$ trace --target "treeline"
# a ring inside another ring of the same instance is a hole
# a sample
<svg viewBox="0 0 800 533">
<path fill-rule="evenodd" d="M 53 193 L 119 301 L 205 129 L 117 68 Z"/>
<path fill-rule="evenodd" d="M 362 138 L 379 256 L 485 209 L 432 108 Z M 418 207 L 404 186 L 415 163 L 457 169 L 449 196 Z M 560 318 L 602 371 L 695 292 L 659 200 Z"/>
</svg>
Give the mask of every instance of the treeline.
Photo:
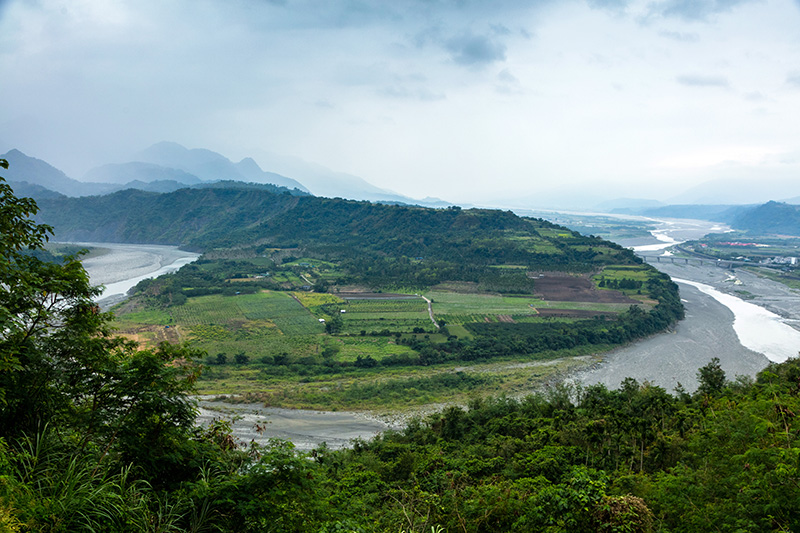
<svg viewBox="0 0 800 533">
<path fill-rule="evenodd" d="M 268 270 L 272 271 L 289 269 L 280 267 L 274 263 L 256 266 L 252 262 L 237 260 L 208 260 L 202 259 L 184 266 L 174 273 L 140 281 L 132 291 L 152 305 L 166 307 L 184 304 L 188 298 L 213 294 L 222 294 L 230 296 L 237 294 L 250 294 L 262 289 L 281 290 L 280 286 L 266 277 L 249 279 L 246 283 L 230 282 L 230 278 L 247 278 L 256 272 Z"/>
<path fill-rule="evenodd" d="M 327 476 L 324 485 L 335 493 L 334 502 L 365 518 L 343 520 L 352 530 L 387 530 L 398 525 L 410 531 L 427 531 L 434 525 L 446 531 L 492 532 L 503 531 L 660 531 L 683 532 L 710 531 L 795 531 L 800 525 L 800 475 L 798 471 L 800 364 L 794 360 L 764 370 L 754 383 L 745 379 L 728 383 L 716 360 L 699 370 L 700 390 L 692 396 L 681 390 L 670 396 L 663 388 L 626 379 L 620 389 L 611 391 L 600 385 L 574 390 L 560 388 L 520 400 L 499 399 L 474 401 L 467 410 L 456 406 L 409 425 L 405 430 L 357 444 L 353 450 L 316 456 Z"/>
<path fill-rule="evenodd" d="M 467 408 L 453 406 L 368 441 L 357 440 L 351 449 L 335 451 L 322 446 L 309 453 L 297 453 L 289 443 L 273 440 L 266 446 L 237 447 L 224 421 L 200 429 L 191 428 L 191 404 L 183 378 L 164 364 L 172 357 L 190 355 L 175 351 L 154 358 L 147 353 L 126 366 L 115 388 L 133 395 L 115 411 L 105 399 L 95 425 L 74 412 L 45 410 L 37 414 L 38 424 L 4 425 L 0 448 L 0 525 L 11 531 L 166 531 L 394 532 L 465 531 L 471 533 L 511 531 L 598 532 L 795 531 L 800 525 L 800 421 L 800 363 L 797 359 L 767 368 L 755 381 L 741 378 L 730 383 L 715 360 L 699 370 L 700 390 L 691 395 L 679 388 L 672 394 L 659 387 L 626 379 L 617 391 L 598 385 L 574 389 L 560 386 L 522 399 L 475 399 Z M 392 388 L 355 387 L 351 394 L 392 398 Z M 466 378 L 456 374 L 438 378 L 461 383 Z M 438 382 L 411 384 L 425 389 L 439 387 Z M 135 385 L 141 379 L 152 380 L 148 388 Z"/>
</svg>

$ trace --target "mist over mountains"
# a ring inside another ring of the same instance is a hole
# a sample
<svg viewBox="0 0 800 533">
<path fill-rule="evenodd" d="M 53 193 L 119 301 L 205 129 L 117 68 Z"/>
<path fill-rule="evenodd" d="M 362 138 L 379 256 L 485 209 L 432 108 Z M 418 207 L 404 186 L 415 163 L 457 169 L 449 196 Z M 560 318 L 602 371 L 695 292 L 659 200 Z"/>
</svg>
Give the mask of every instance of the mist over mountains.
<svg viewBox="0 0 800 533">
<path fill-rule="evenodd" d="M 103 164 L 88 171 L 78 181 L 49 163 L 14 149 L 0 156 L 9 161 L 10 167 L 3 175 L 21 194 L 37 198 L 49 198 L 59 194 L 72 197 L 102 195 L 130 188 L 152 192 L 165 193 L 188 187 L 202 188 L 218 182 L 238 182 L 273 186 L 291 193 L 390 203 L 445 207 L 451 204 L 438 198 L 427 197 L 416 199 L 373 185 L 360 177 L 335 171 L 299 159 L 263 153 L 260 157 L 271 170 L 264 170 L 251 156 L 235 162 L 219 153 L 201 148 L 189 149 L 177 143 L 163 141 L 133 154 L 130 161 Z M 491 198 L 464 205 L 528 209 L 532 208 L 604 212 L 621 214 L 681 218 L 700 218 L 728 222 L 744 206 L 755 206 L 771 201 L 792 204 L 800 203 L 800 183 L 794 180 L 764 178 L 757 185 L 732 177 L 712 180 L 660 199 L 631 196 L 613 196 L 615 190 L 600 184 L 593 188 L 548 188 L 532 183 L 530 191 L 523 192 L 498 190 Z"/>
<path fill-rule="evenodd" d="M 358 177 L 334 172 L 314 165 L 294 165 L 310 187 L 297 180 L 275 172 L 265 171 L 250 157 L 235 163 L 219 153 L 204 149 L 188 149 L 179 144 L 171 142 L 161 142 L 133 155 L 132 161 L 106 164 L 89 170 L 81 180 L 74 179 L 47 162 L 25 154 L 16 148 L 0 156 L 9 161 L 9 169 L 3 175 L 20 193 L 37 198 L 48 198 L 59 194 L 72 197 L 102 195 L 125 189 L 135 189 L 159 193 L 172 192 L 185 187 L 203 188 L 217 182 L 235 182 L 270 185 L 294 194 L 306 194 L 390 203 L 403 203 L 445 207 L 448 203 L 436 198 L 415 199 L 376 187 Z"/>
</svg>

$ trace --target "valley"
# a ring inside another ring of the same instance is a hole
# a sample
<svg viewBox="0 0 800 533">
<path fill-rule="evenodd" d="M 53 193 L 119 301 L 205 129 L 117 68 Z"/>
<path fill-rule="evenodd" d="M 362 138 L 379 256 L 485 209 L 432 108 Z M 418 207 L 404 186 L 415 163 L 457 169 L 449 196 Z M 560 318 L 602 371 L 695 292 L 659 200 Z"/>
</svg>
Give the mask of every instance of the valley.
<svg viewBox="0 0 800 533">
<path fill-rule="evenodd" d="M 140 342 L 153 343 L 163 340 L 194 342 L 208 351 L 205 378 L 198 383 L 204 398 L 236 398 L 223 412 L 247 415 L 234 423 L 238 435 L 264 442 L 289 431 L 300 443 L 303 431 L 315 434 L 314 419 L 326 425 L 330 411 L 370 411 L 374 425 L 359 435 L 366 437 L 414 413 L 426 412 L 447 404 L 464 404 L 477 395 L 523 395 L 561 380 L 618 386 L 626 376 L 672 388 L 680 384 L 691 389 L 696 387 L 695 369 L 717 355 L 729 375 L 753 375 L 767 365 L 766 357 L 742 346 L 732 328 L 733 317 L 727 309 L 687 285 L 682 288 L 689 318 L 671 331 L 620 348 L 593 346 L 587 351 L 575 350 L 530 356 L 515 354 L 486 363 L 457 362 L 426 367 L 388 367 L 377 364 L 389 357 L 411 357 L 415 352 L 402 340 L 424 336 L 442 343 L 445 339 L 431 324 L 423 297 L 429 299 L 436 318 L 445 321 L 449 335 L 470 339 L 469 323 L 517 323 L 552 316 L 579 318 L 581 314 L 611 314 L 628 308 L 630 296 L 593 287 L 586 276 L 548 276 L 536 295 L 525 297 L 480 293 L 476 284 L 448 282 L 419 295 L 351 291 L 325 295 L 303 291 L 274 291 L 248 295 L 196 297 L 179 312 L 171 307 L 159 314 L 121 313 L 120 330 Z M 669 221 L 656 231 L 661 244 L 648 245 L 642 236 L 635 240 L 647 255 L 679 239 L 697 238 L 716 226 L 695 221 Z M 263 362 L 274 362 L 275 355 L 303 353 L 312 358 L 327 351 L 329 360 L 361 367 L 315 374 L 309 366 L 297 376 L 298 364 L 276 369 Z M 280 283 L 308 283 L 325 271 L 332 280 L 333 264 L 298 258 L 286 264 L 295 271 L 274 275 Z M 724 270 L 661 265 L 675 275 L 717 285 L 725 283 Z M 330 317 L 328 304 L 338 308 L 342 322 L 340 336 L 327 336 L 319 317 Z M 290 407 L 260 434 L 252 435 L 252 418 L 268 423 L 270 409 Z M 251 321 L 254 305 L 258 313 L 275 318 L 267 329 L 275 335 L 254 335 L 252 329 L 265 328 L 265 322 Z M 745 276 L 748 287 L 764 295 L 771 294 L 762 279 L 756 289 L 755 278 Z M 299 432 L 289 420 L 309 418 L 304 409 L 318 410 L 310 425 L 302 421 Z M 233 360 L 238 353 L 246 353 L 247 363 L 237 365 Z M 235 283 L 253 282 L 260 273 L 236 279 Z M 351 427 L 363 429 L 364 418 L 355 418 Z M 571 301 L 548 299 L 582 294 Z M 460 375 L 459 379 L 441 381 L 444 375 Z M 583 301 L 587 294 L 594 294 L 595 303 Z M 273 407 L 255 414 L 256 405 Z M 219 353 L 225 355 L 227 364 L 218 364 Z M 613 279 L 613 270 L 606 270 L 606 279 Z M 284 332 L 298 334 L 291 341 Z M 339 418 L 344 432 L 348 423 Z M 389 335 L 375 335 L 389 329 Z M 415 328 L 427 330 L 414 334 Z"/>
</svg>

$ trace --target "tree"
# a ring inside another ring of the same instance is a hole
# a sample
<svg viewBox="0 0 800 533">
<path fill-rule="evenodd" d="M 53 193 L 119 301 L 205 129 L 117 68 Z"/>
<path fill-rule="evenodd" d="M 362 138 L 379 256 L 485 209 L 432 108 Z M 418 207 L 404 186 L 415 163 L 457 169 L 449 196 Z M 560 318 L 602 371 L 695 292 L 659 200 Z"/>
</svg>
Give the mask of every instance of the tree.
<svg viewBox="0 0 800 533">
<path fill-rule="evenodd" d="M 709 395 L 719 393 L 725 385 L 726 379 L 725 371 L 721 368 L 719 358 L 714 356 L 708 364 L 700 368 L 697 373 L 697 378 L 699 382 L 698 392 L 702 394 Z"/>
<path fill-rule="evenodd" d="M 42 251 L 52 231 L 49 226 L 35 223 L 31 217 L 39 211 L 31 198 L 17 198 L 4 179 L 0 177 L 0 436 L 20 434 L 57 418 L 76 414 L 74 402 L 94 398 L 102 386 L 101 380 L 105 370 L 116 365 L 115 357 L 126 342 L 111 337 L 108 325 L 111 316 L 101 312 L 92 299 L 100 290 L 91 286 L 88 277 L 77 256 L 69 256 L 58 262 L 41 261 L 33 252 Z M 0 167 L 9 168 L 6 160 L 0 160 Z"/>
<path fill-rule="evenodd" d="M 178 440 L 174 433 L 188 432 L 194 422 L 194 405 L 187 396 L 197 375 L 193 360 L 199 354 L 185 347 L 161 346 L 155 350 L 138 350 L 134 343 L 113 335 L 110 325 L 113 315 L 101 311 L 92 298 L 99 294 L 99 288 L 92 286 L 78 256 L 69 256 L 58 262 L 42 260 L 30 252 L 43 250 L 52 229 L 30 219 L 39 210 L 33 200 L 14 196 L 12 188 L 0 177 L 0 338 L 0 438 L 32 436 L 49 424 L 63 435 L 70 434 L 82 451 L 93 445 L 110 452 L 151 460 L 158 456 L 152 448 L 134 453 L 125 450 L 126 437 L 130 447 L 159 445 L 165 450 Z M 0 159 L 0 166 L 7 169 L 7 163 Z"/>
</svg>

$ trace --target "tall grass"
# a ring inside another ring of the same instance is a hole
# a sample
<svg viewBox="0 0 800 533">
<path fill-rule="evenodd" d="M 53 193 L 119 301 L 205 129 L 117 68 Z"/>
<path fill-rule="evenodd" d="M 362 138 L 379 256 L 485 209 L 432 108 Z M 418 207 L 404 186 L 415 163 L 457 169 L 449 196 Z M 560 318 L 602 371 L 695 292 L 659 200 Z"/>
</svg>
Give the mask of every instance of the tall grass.
<svg viewBox="0 0 800 533">
<path fill-rule="evenodd" d="M 0 439 L 0 526 L 4 526 L 3 531 L 76 532 L 145 532 L 158 533 L 190 529 L 199 531 L 207 513 L 193 511 L 191 501 L 158 497 L 147 483 L 136 479 L 131 467 L 99 463 L 95 454 L 80 452 L 46 427 L 42 432 L 10 446 Z"/>
</svg>

